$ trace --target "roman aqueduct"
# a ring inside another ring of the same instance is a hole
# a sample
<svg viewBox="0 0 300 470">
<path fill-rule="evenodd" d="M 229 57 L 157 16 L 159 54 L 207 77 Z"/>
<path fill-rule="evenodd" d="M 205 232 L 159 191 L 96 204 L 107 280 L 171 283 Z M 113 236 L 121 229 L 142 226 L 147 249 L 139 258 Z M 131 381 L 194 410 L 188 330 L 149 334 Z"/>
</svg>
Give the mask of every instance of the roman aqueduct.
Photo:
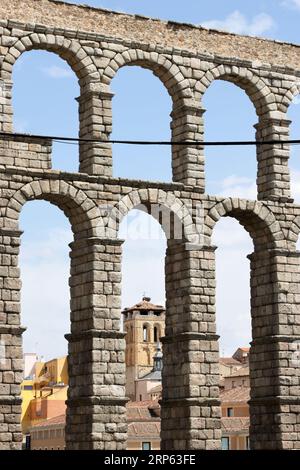
<svg viewBox="0 0 300 470">
<path fill-rule="evenodd" d="M 235 217 L 251 236 L 255 251 L 250 255 L 252 336 L 251 359 L 250 441 L 252 449 L 300 449 L 300 368 L 295 358 L 295 347 L 300 339 L 300 262 L 296 244 L 300 230 L 300 208 L 290 197 L 289 148 L 287 144 L 257 145 L 257 200 L 216 197 L 205 193 L 205 152 L 202 146 L 189 145 L 189 141 L 202 141 L 204 113 L 202 98 L 211 83 L 217 80 L 227 80 L 242 88 L 253 103 L 257 115 L 256 140 L 287 140 L 289 135 L 288 107 L 300 90 L 300 47 L 294 45 L 218 32 L 197 27 L 67 4 L 52 0 L 2 0 L 0 7 L 0 130 L 8 135 L 0 137 L 0 189 L 1 193 L 0 234 L 0 337 L 5 353 L 0 362 L 0 449 L 20 449 L 22 438 L 20 430 L 20 384 L 22 380 L 22 327 L 20 321 L 20 292 L 21 286 L 18 257 L 21 236 L 19 218 L 23 205 L 29 200 L 44 199 L 59 207 L 69 219 L 74 235 L 71 251 L 71 332 L 67 337 L 69 344 L 69 387 L 66 434 L 67 449 L 122 449 L 126 448 L 125 344 L 124 333 L 120 332 L 120 312 L 122 240 L 118 240 L 118 223 L 132 209 L 142 204 L 148 207 L 155 205 L 172 214 L 182 228 L 182 237 L 177 237 L 171 227 L 166 258 L 166 334 L 163 339 L 164 361 L 161 409 L 162 449 L 219 449 L 221 440 L 218 356 L 218 340 L 215 323 L 215 247 L 210 243 L 214 226 L 221 217 Z M 173 182 L 168 184 L 112 178 L 112 151 L 109 142 L 112 125 L 110 82 L 122 66 L 137 65 L 151 70 L 163 83 L 172 99 L 172 160 Z M 12 133 L 12 70 L 21 54 L 32 49 L 48 50 L 63 58 L 77 75 L 80 84 L 79 113 L 81 138 L 99 141 L 81 143 L 78 174 L 51 170 L 51 139 L 16 138 Z M 186 145 L 176 145 L 176 141 L 187 141 Z M 198 218 L 199 206 L 204 217 Z"/>
</svg>

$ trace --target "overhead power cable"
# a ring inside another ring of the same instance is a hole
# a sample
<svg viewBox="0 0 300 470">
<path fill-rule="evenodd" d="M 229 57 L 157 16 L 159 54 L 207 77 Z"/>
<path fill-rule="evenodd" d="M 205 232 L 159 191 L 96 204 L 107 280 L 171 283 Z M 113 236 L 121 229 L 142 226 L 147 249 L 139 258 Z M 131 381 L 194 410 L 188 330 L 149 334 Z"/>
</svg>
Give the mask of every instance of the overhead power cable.
<svg viewBox="0 0 300 470">
<path fill-rule="evenodd" d="M 38 140 L 51 140 L 57 143 L 67 143 L 71 144 L 84 143 L 118 144 L 126 145 L 157 146 L 171 146 L 175 145 L 182 146 L 193 146 L 197 147 L 214 146 L 249 146 L 272 145 L 296 145 L 300 144 L 300 139 L 292 140 L 284 140 L 276 139 L 272 140 L 256 141 L 249 140 L 243 141 L 196 141 L 192 140 L 170 141 L 151 141 L 129 140 L 106 140 L 99 138 L 94 139 L 86 138 L 67 137 L 57 136 L 52 136 L 28 134 L 0 132 L 0 137 L 19 140 L 21 139 Z"/>
</svg>

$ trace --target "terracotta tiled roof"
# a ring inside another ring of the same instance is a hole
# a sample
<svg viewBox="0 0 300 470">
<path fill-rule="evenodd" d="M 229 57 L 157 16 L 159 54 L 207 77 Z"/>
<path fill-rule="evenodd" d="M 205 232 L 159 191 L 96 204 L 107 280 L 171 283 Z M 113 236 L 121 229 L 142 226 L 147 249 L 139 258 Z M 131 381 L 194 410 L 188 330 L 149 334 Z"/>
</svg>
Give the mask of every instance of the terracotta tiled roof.
<svg viewBox="0 0 300 470">
<path fill-rule="evenodd" d="M 151 421 L 155 420 L 159 418 L 160 407 L 157 400 L 149 400 L 145 401 L 133 402 L 128 402 L 126 406 L 127 410 L 127 418 L 129 422 Z"/>
<path fill-rule="evenodd" d="M 140 302 L 129 308 L 125 308 L 122 313 L 131 312 L 137 310 L 143 311 L 144 310 L 150 310 L 163 312 L 166 309 L 161 305 L 156 305 L 150 302 L 151 299 L 148 297 L 144 297 Z"/>
<path fill-rule="evenodd" d="M 237 370 L 234 371 L 230 374 L 231 375 L 225 378 L 237 377 L 240 377 L 249 376 L 249 366 L 247 365 L 242 367 Z"/>
<path fill-rule="evenodd" d="M 147 408 L 151 405 L 153 405 L 154 401 L 152 400 L 146 400 L 142 401 L 129 401 L 126 405 L 127 409 L 130 408 Z"/>
<path fill-rule="evenodd" d="M 44 428 L 44 427 L 60 425 L 65 424 L 66 420 L 66 416 L 65 414 L 44 420 L 32 426 L 32 428 Z"/>
<path fill-rule="evenodd" d="M 162 391 L 162 385 L 160 384 L 152 388 L 149 392 L 150 394 L 155 393 L 157 393 Z"/>
<path fill-rule="evenodd" d="M 222 417 L 221 421 L 221 425 L 223 433 L 243 433 L 247 434 L 249 433 L 249 429 L 250 421 L 249 417 Z"/>
<path fill-rule="evenodd" d="M 149 409 L 150 408 L 131 408 L 127 409 L 127 417 L 128 421 L 140 421 L 149 420 L 151 419 L 151 415 Z"/>
<path fill-rule="evenodd" d="M 231 357 L 220 357 L 219 362 L 224 365 L 234 365 L 239 366 L 242 364 L 239 361 Z"/>
<path fill-rule="evenodd" d="M 220 398 L 222 406 L 226 403 L 246 403 L 249 401 L 250 397 L 250 388 L 248 387 L 238 387 L 226 390 L 225 390 L 220 393 Z"/>
<path fill-rule="evenodd" d="M 155 421 L 151 422 L 133 422 L 128 424 L 128 437 L 131 438 L 135 437 L 136 438 L 155 438 L 159 439 L 160 437 L 160 422 L 158 421 Z"/>
</svg>

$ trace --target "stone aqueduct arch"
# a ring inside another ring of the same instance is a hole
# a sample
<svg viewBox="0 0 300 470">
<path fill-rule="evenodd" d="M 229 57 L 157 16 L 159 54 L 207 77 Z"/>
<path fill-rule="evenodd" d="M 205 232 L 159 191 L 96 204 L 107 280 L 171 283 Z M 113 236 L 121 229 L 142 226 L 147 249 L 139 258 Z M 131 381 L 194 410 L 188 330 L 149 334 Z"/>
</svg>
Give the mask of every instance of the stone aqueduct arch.
<svg viewBox="0 0 300 470">
<path fill-rule="evenodd" d="M 176 228 L 180 237 L 185 239 L 188 243 L 200 243 L 201 236 L 191 214 L 187 206 L 173 194 L 159 189 L 150 190 L 144 189 L 137 189 L 122 197 L 118 203 L 111 209 L 107 223 L 107 229 L 109 236 L 116 237 L 118 236 L 119 225 L 125 216 L 133 209 L 143 207 L 145 210 L 160 222 L 167 238 L 170 238 L 171 234 L 176 238 Z M 173 213 L 178 227 L 173 228 L 169 215 Z M 165 225 L 163 220 L 159 221 L 159 213 L 164 213 L 166 221 Z"/>
<path fill-rule="evenodd" d="M 125 66 L 132 66 L 137 65 L 150 70 L 162 81 L 171 97 L 175 103 L 177 102 L 182 106 L 188 104 L 188 100 L 194 100 L 189 81 L 182 73 L 179 67 L 163 54 L 134 49 L 131 49 L 115 55 L 104 70 L 101 77 L 104 84 L 110 85 L 112 80 L 115 76 L 119 69 Z"/>
<path fill-rule="evenodd" d="M 300 208 L 290 197 L 288 162 L 289 150 L 285 145 L 258 146 L 257 200 L 223 198 L 205 194 L 204 152 L 200 147 L 176 145 L 176 141 L 203 141 L 203 119 L 202 96 L 215 79 L 228 80 L 243 88 L 254 105 L 258 116 L 257 139 L 287 139 L 289 122 L 286 118 L 287 109 L 294 96 L 299 93 L 299 49 L 292 45 L 228 34 L 185 25 L 163 22 L 46 0 L 27 0 L 25 11 L 18 0 L 2 0 L 0 8 L 1 83 L 4 87 L 0 104 L 0 131 L 12 132 L 11 90 L 13 65 L 23 52 L 33 49 L 42 49 L 57 53 L 69 63 L 80 82 L 79 115 L 81 137 L 100 138 L 105 142 L 81 144 L 79 172 L 71 174 L 51 170 L 51 141 L 41 138 L 2 136 L 0 140 L 0 264 L 0 343 L 5 352 L 0 362 L 0 449 L 21 449 L 20 414 L 20 385 L 22 377 L 22 329 L 20 321 L 20 275 L 17 267 L 21 234 L 18 223 L 21 208 L 28 200 L 45 199 L 58 206 L 70 220 L 74 235 L 71 251 L 71 332 L 67 337 L 69 344 L 69 386 L 67 408 L 66 443 L 68 449 L 122 449 L 126 448 L 125 334 L 120 331 L 120 312 L 122 241 L 118 239 L 118 222 L 131 210 L 144 205 L 148 210 L 154 206 L 174 216 L 169 226 L 162 224 L 167 233 L 176 221 L 184 228 L 179 238 L 170 230 L 166 259 L 166 328 L 163 340 L 164 362 L 161 409 L 162 449 L 220 449 L 221 435 L 218 360 L 218 340 L 215 317 L 215 260 L 211 237 L 215 225 L 222 216 L 235 217 L 251 235 L 255 250 L 249 257 L 251 265 L 251 290 L 252 342 L 250 364 L 251 395 L 250 406 L 250 440 L 252 449 L 300 449 L 300 400 L 299 365 L 295 362 L 294 345 L 299 341 L 300 265 L 296 244 L 300 231 Z M 138 65 L 152 70 L 164 84 L 173 100 L 171 119 L 173 182 L 168 184 L 117 179 L 112 178 L 112 157 L 109 139 L 112 124 L 110 83 L 120 68 L 127 65 Z"/>
<path fill-rule="evenodd" d="M 97 225 L 101 220 L 99 207 L 84 192 L 65 181 L 57 181 L 45 179 L 41 181 L 37 180 L 24 185 L 17 191 L 13 195 L 9 201 L 3 215 L 3 226 L 5 229 L 8 224 L 9 229 L 13 229 L 18 230 L 19 222 L 19 217 L 24 204 L 29 201 L 44 199 L 59 207 L 65 214 L 69 220 L 75 236 L 97 236 L 102 229 Z"/>
<path fill-rule="evenodd" d="M 77 74 L 79 80 L 84 81 L 88 83 L 99 80 L 99 73 L 92 59 L 85 51 L 81 45 L 75 40 L 67 39 L 63 36 L 57 36 L 55 35 L 34 33 L 34 34 L 27 35 L 16 41 L 9 49 L 3 62 L 1 77 L 11 78 L 13 67 L 15 63 L 22 53 L 36 49 L 40 50 L 44 50 L 58 54 L 62 59 L 66 60 L 72 69 Z"/>
<path fill-rule="evenodd" d="M 263 203 L 259 201 L 252 201 L 234 198 L 227 198 L 215 204 L 208 212 L 204 221 L 204 232 L 209 244 L 215 224 L 223 217 L 230 216 L 236 219 L 246 230 L 250 235 L 255 247 L 259 249 L 266 247 L 269 248 L 279 247 L 286 248 L 286 243 L 280 223 L 276 219 L 272 211 Z"/>
<path fill-rule="evenodd" d="M 216 80 L 223 80 L 231 82 L 243 89 L 251 100 L 258 116 L 263 116 L 265 115 L 270 116 L 272 113 L 271 103 L 275 103 L 275 97 L 270 88 L 265 80 L 259 77 L 255 72 L 243 67 L 239 67 L 235 65 L 218 65 L 208 70 L 197 84 L 196 89 L 201 98 L 209 86 Z"/>
</svg>

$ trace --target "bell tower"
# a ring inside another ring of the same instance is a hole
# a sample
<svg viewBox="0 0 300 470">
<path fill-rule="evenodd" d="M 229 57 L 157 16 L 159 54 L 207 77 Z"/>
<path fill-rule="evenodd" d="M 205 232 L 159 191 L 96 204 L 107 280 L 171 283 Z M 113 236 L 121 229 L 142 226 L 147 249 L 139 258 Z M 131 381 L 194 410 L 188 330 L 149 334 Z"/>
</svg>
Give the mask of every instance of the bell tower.
<svg viewBox="0 0 300 470">
<path fill-rule="evenodd" d="M 126 395 L 133 401 L 135 397 L 135 380 L 142 377 L 153 370 L 153 358 L 156 352 L 158 343 L 165 333 L 165 310 L 163 306 L 151 303 L 151 298 L 144 296 L 140 302 L 130 308 L 126 308 L 121 312 L 124 316 L 124 329 L 126 333 Z"/>
</svg>

